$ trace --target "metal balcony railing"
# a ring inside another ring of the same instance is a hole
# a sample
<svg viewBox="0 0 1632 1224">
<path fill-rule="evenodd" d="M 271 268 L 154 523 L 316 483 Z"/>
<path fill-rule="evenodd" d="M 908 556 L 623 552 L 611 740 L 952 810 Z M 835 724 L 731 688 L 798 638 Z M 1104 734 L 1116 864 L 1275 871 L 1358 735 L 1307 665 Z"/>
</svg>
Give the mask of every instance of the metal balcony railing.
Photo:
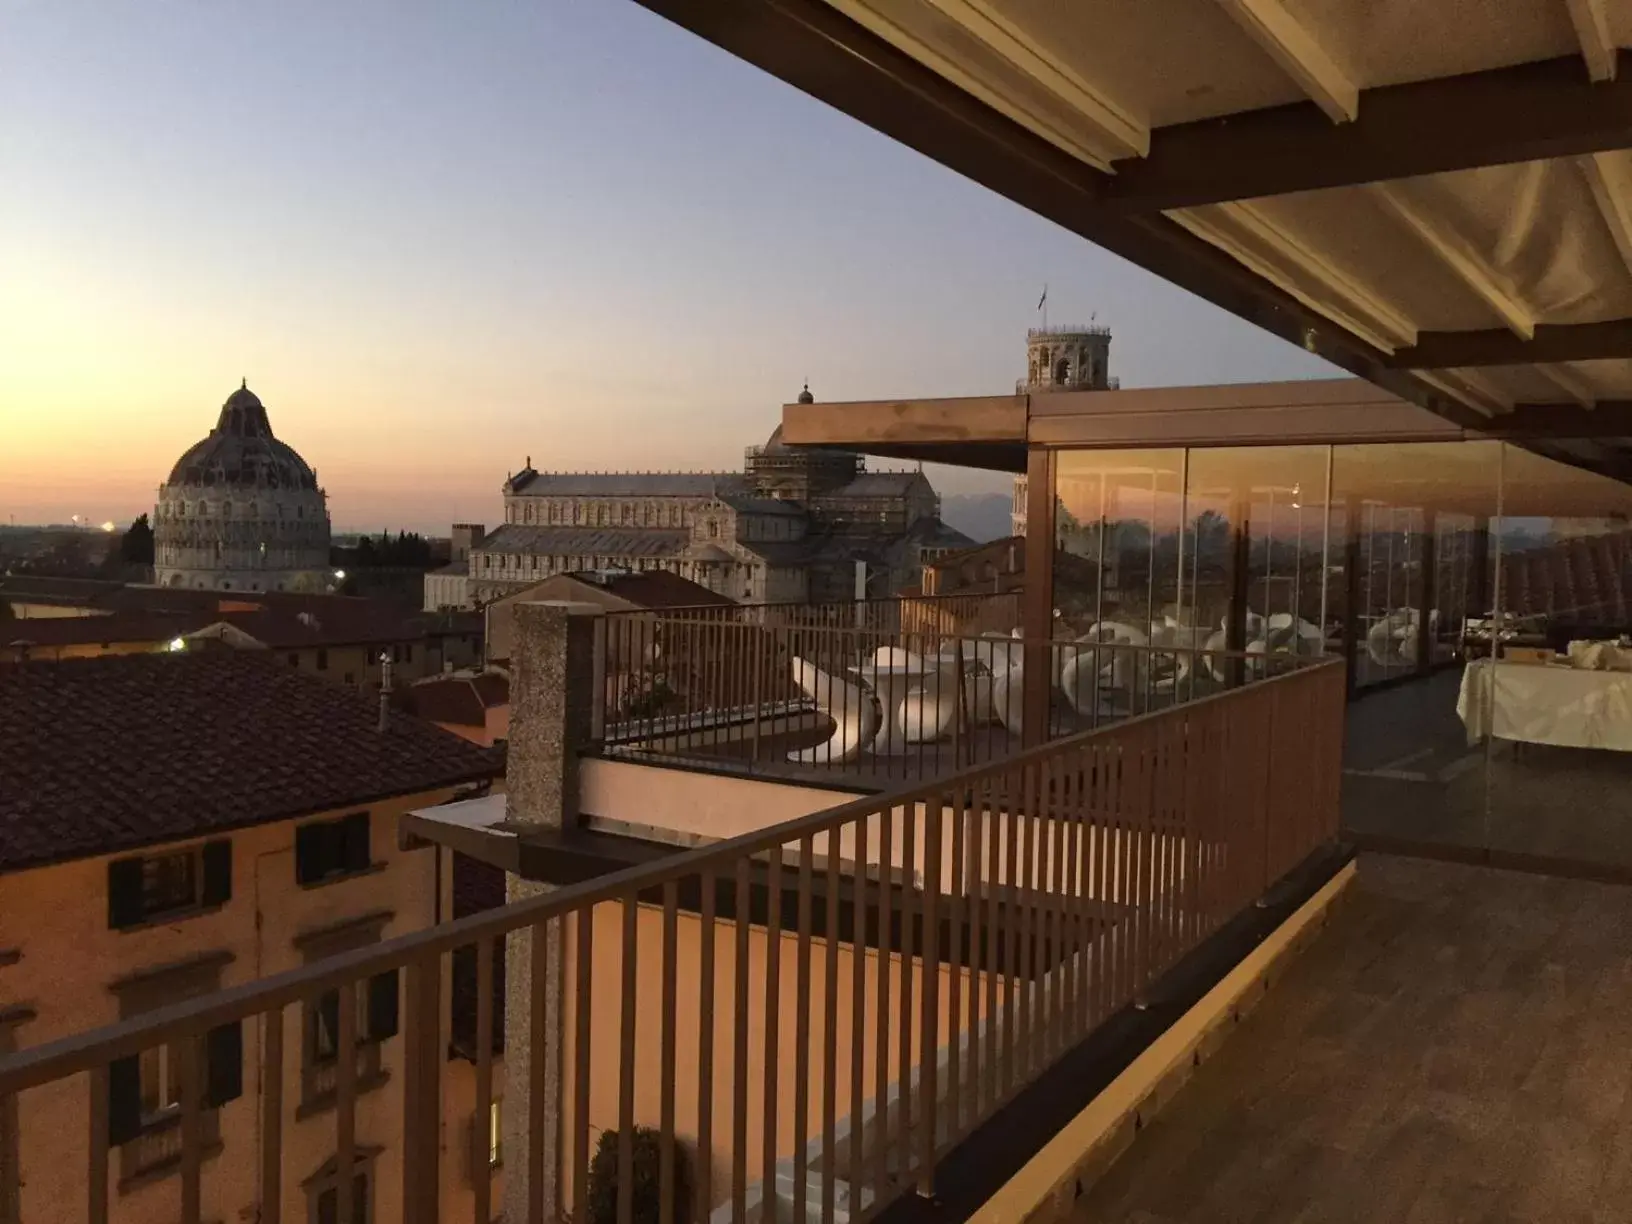
<svg viewBox="0 0 1632 1224">
<path fill-rule="evenodd" d="M 1014 593 L 794 607 L 776 605 L 610 614 L 604 619 L 605 647 L 600 655 L 606 753 L 660 760 L 688 760 L 763 776 L 843 775 L 883 785 L 926 780 L 1018 752 L 1022 745 L 1078 733 L 1192 701 L 1240 683 L 1311 665 L 1314 655 L 1232 653 L 1223 649 L 1114 640 L 1032 642 L 1018 635 L 1019 595 Z M 1176 634 L 1194 642 L 1207 634 Z"/>
<path fill-rule="evenodd" d="M 1335 659 L 1089 731 L 931 781 L 851 803 L 0 1058 L 0 1109 L 15 1100 L 23 1138 L 22 1219 L 109 1220 L 108 1071 L 113 1061 L 165 1044 L 197 1066 L 207 1034 L 242 1021 L 245 1058 L 260 1066 L 260 1094 L 221 1107 L 224 1150 L 205 1167 L 197 1078 L 181 1099 L 178 1219 L 198 1224 L 203 1178 L 256 1187 L 258 1219 L 283 1219 L 309 1170 L 284 1159 L 299 1082 L 287 1020 L 335 990 L 341 1048 L 358 1033 L 358 983 L 401 969 L 403 1031 L 385 1044 L 393 1079 L 366 1135 L 360 1130 L 358 1069 L 350 1058 L 335 1063 L 335 1104 L 332 1125 L 335 1170 L 353 1169 L 364 1151 L 395 1150 L 390 1185 L 336 1178 L 336 1219 L 351 1219 L 355 1194 L 368 1193 L 377 1219 L 452 1223 L 438 1189 L 455 1174 L 440 1146 L 449 1063 L 444 1042 L 443 958 L 473 947 L 476 975 L 475 1117 L 485 1118 L 495 1097 L 492 1010 L 497 958 L 528 969 L 527 1031 L 506 1033 L 506 1050 L 530 1070 L 503 1092 L 522 1140 L 505 1165 L 532 1171 L 518 1221 L 584 1218 L 598 1136 L 610 1152 L 617 1220 L 636 1219 L 636 1127 L 655 1129 L 659 1219 L 676 1220 L 684 1197 L 694 1221 L 765 1219 L 764 1199 L 785 1205 L 776 1218 L 866 1221 L 904 1193 L 933 1190 L 937 1166 L 963 1138 L 1336 833 L 1345 680 Z M 27 1176 L 35 1159 L 83 1169 L 81 1202 L 40 1202 L 29 1197 L 53 1179 Z M 487 1178 L 476 1178 L 468 1219 L 486 1224 L 496 1210 Z"/>
</svg>

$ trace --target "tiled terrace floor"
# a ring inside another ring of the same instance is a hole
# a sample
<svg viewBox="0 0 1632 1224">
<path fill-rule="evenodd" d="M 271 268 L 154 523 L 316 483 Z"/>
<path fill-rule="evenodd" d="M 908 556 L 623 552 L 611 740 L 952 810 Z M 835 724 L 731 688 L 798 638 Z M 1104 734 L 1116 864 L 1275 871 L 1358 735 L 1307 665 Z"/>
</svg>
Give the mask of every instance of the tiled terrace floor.
<svg viewBox="0 0 1632 1224">
<path fill-rule="evenodd" d="M 1632 889 L 1445 863 L 1365 856 L 1358 879 L 1321 937 L 1079 1205 L 1073 1218 L 1083 1224 L 1320 1224 L 1359 1221 L 1416 1224 L 1619 1221 L 1632 1220 Z"/>
</svg>

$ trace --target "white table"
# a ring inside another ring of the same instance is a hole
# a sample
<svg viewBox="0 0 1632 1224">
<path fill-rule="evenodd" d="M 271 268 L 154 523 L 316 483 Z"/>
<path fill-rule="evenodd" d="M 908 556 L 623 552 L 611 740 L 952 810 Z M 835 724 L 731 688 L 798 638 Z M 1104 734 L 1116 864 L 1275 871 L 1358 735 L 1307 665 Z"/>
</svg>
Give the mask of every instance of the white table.
<svg viewBox="0 0 1632 1224">
<path fill-rule="evenodd" d="M 1487 736 L 1536 744 L 1632 751 L 1632 673 L 1585 670 L 1564 666 L 1499 662 L 1482 659 L 1469 662 L 1464 672 L 1456 709 L 1473 743 Z"/>
<path fill-rule="evenodd" d="M 921 687 L 932 693 L 939 693 L 941 685 L 955 682 L 956 665 L 953 661 L 936 658 L 926 658 L 914 663 L 879 666 L 871 663 L 850 669 L 854 675 L 872 689 L 881 707 L 881 726 L 871 748 L 876 754 L 894 755 L 906 752 L 909 746 L 900 715 L 901 706 L 911 688 Z"/>
</svg>

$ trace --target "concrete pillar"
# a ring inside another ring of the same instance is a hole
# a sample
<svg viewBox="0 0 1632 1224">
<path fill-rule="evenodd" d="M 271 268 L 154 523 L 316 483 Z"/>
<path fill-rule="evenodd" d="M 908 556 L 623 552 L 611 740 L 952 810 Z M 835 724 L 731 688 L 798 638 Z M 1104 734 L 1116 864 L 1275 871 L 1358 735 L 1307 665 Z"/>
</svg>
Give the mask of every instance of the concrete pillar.
<svg viewBox="0 0 1632 1224">
<path fill-rule="evenodd" d="M 557 601 L 522 602 L 515 606 L 511 642 L 511 721 L 506 776 L 507 824 L 519 830 L 573 829 L 579 822 L 579 755 L 600 731 L 598 662 L 602 610 L 593 605 Z M 507 937 L 505 955 L 505 1082 L 502 1122 L 504 1152 L 504 1219 L 524 1222 L 533 1177 L 541 1178 L 545 1219 L 558 1218 L 560 1201 L 556 1177 L 559 1139 L 561 984 L 560 942 L 552 940 L 546 956 L 543 988 L 535 993 L 531 932 L 521 931 Z M 533 1023 L 546 1025 L 546 1064 L 542 1071 L 543 1168 L 528 1168 Z M 512 875 L 507 878 L 507 901 L 514 902 L 544 893 L 551 886 Z M 544 1015 L 538 1015 L 534 996 L 544 1002 Z"/>
</svg>

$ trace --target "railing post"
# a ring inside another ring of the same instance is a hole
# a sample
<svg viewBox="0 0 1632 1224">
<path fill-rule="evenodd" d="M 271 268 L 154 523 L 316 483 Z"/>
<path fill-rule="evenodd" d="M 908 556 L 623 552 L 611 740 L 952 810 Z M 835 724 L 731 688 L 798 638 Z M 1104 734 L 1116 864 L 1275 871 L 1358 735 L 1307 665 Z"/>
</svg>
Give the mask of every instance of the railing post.
<svg viewBox="0 0 1632 1224">
<path fill-rule="evenodd" d="M 507 823 L 518 830 L 570 830 L 579 824 L 579 753 L 593 742 L 598 709 L 603 720 L 606 654 L 602 611 L 593 605 L 552 602 L 521 603 L 515 610 L 513 699 L 506 775 Z M 533 943 L 543 928 L 537 927 L 511 933 L 505 946 L 505 1088 L 502 1121 L 504 1151 L 516 1154 L 505 1162 L 504 1218 L 522 1224 L 553 1214 L 559 1204 L 557 1180 L 561 1096 L 559 1047 L 561 1007 L 560 954 L 553 941 L 535 957 Z M 506 900 L 511 903 L 547 892 L 550 886 L 511 874 L 507 879 Z M 529 1143 L 532 1125 L 544 1128 L 541 1145 Z M 533 1074 L 533 1059 L 544 1054 L 542 1074 Z M 543 1091 L 544 1101 L 533 1102 L 535 1086 Z M 530 1156 L 535 1150 L 542 1154 L 536 1168 Z M 535 982 L 535 969 L 542 970 L 543 981 Z M 535 1024 L 549 1028 L 535 1036 Z M 536 1014 L 542 1001 L 547 1015 Z"/>
</svg>

